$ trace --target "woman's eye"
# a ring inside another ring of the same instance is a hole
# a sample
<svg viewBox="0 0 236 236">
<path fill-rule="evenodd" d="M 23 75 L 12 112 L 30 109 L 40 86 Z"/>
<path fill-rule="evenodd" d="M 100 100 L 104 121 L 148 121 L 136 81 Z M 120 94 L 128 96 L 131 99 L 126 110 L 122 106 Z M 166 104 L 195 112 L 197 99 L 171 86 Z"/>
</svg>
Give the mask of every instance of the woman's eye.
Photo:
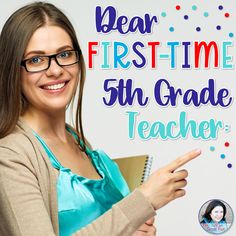
<svg viewBox="0 0 236 236">
<path fill-rule="evenodd" d="M 43 62 L 43 58 L 39 57 L 34 57 L 28 60 L 29 65 L 30 64 L 38 64 Z"/>
<path fill-rule="evenodd" d="M 71 52 L 70 51 L 66 51 L 61 53 L 57 56 L 60 58 L 66 58 L 70 56 L 71 54 Z"/>
</svg>

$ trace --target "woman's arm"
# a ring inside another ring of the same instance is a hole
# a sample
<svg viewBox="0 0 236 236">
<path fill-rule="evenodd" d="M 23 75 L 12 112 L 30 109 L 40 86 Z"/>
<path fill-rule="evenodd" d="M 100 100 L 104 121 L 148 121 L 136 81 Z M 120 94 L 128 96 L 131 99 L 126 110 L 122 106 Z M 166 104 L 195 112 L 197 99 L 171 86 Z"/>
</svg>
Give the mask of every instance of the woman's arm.
<svg viewBox="0 0 236 236">
<path fill-rule="evenodd" d="M 94 235 L 119 236 L 129 236 L 133 233 L 144 223 L 153 216 L 155 215 L 155 211 L 147 200 L 139 190 L 136 190 L 116 204 L 107 212 L 92 223 L 73 235 L 74 236 L 85 236 L 89 235 L 96 236 Z"/>
<path fill-rule="evenodd" d="M 6 148 L 0 148 L 0 223 L 0 235 L 13 236 L 28 236 L 55 235 L 48 211 L 44 202 L 42 196 L 34 170 L 30 168 L 31 165 L 27 159 L 15 152 Z"/>
</svg>

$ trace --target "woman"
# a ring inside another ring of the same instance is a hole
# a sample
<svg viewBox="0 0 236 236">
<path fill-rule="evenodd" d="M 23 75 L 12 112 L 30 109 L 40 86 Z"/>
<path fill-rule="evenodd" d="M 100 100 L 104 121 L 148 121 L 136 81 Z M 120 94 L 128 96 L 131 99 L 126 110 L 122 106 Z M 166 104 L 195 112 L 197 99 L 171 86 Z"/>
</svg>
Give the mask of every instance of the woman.
<svg viewBox="0 0 236 236">
<path fill-rule="evenodd" d="M 84 137 L 81 120 L 82 100 L 85 68 L 82 54 L 73 27 L 65 15 L 57 8 L 50 3 L 35 2 L 16 11 L 7 21 L 3 28 L 0 38 L 0 90 L 1 97 L 0 112 L 0 195 L 0 235 L 24 236 L 55 235 L 156 235 L 152 217 L 155 215 L 155 211 L 169 202 L 186 194 L 182 188 L 186 185 L 187 170 L 174 171 L 201 153 L 198 149 L 183 156 L 151 175 L 149 179 L 139 188 L 130 194 L 127 186 L 117 167 L 105 153 L 91 150 Z M 65 123 L 65 111 L 70 102 L 74 100 L 77 84 L 79 89 L 76 117 L 76 128 L 74 129 Z M 139 205 L 138 212 L 133 210 Z"/>
<path fill-rule="evenodd" d="M 214 200 L 210 202 L 206 209 L 201 222 L 202 227 L 208 232 L 211 233 L 216 234 L 220 234 L 224 232 L 228 229 L 228 225 L 225 218 L 226 212 L 226 207 L 224 203 L 219 200 Z"/>
</svg>

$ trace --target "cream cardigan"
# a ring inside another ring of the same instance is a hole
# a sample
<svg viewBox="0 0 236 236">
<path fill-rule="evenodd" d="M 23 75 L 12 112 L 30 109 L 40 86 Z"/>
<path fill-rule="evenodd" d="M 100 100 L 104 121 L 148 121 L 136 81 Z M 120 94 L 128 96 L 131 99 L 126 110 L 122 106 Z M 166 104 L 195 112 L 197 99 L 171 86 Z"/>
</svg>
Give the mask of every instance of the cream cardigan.
<svg viewBox="0 0 236 236">
<path fill-rule="evenodd" d="M 58 236 L 58 213 L 56 184 L 58 171 L 53 168 L 47 155 L 41 145 L 35 137 L 26 123 L 20 120 L 17 125 L 13 133 L 0 140 L 0 236 Z M 155 215 L 154 209 L 138 189 L 116 204 L 107 212 L 90 224 L 74 234 L 74 236 L 96 236 L 100 235 L 105 236 L 129 236 L 142 224 L 148 219 Z"/>
</svg>

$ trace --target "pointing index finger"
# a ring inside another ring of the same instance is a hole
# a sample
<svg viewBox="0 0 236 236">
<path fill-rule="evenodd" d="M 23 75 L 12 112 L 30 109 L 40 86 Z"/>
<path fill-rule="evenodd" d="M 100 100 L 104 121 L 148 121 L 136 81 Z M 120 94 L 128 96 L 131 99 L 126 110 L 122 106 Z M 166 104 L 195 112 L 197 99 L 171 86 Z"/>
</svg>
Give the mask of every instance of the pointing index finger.
<svg viewBox="0 0 236 236">
<path fill-rule="evenodd" d="M 170 163 L 166 166 L 167 170 L 169 170 L 171 172 L 175 171 L 177 169 L 185 164 L 195 158 L 201 154 L 201 150 L 199 149 L 195 149 L 197 150 L 194 150 L 190 152 L 189 152 L 182 156 L 176 159 Z"/>
</svg>

